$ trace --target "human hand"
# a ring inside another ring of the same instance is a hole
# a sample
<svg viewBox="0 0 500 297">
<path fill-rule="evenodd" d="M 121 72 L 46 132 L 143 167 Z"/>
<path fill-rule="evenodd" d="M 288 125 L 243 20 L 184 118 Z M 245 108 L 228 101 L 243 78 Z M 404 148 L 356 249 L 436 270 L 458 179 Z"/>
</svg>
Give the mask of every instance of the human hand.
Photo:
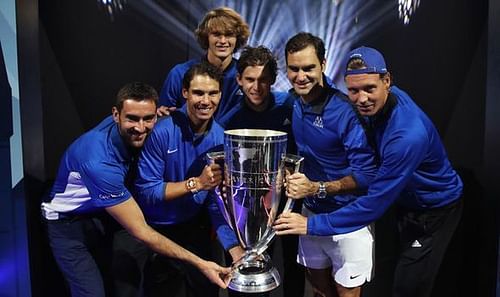
<svg viewBox="0 0 500 297">
<path fill-rule="evenodd" d="M 273 228 L 276 232 L 277 235 L 286 235 L 290 234 L 305 235 L 307 234 L 307 218 L 297 213 L 289 212 L 283 212 L 275 222 Z"/>
<path fill-rule="evenodd" d="M 157 112 L 156 112 L 158 117 L 166 116 L 170 115 L 170 113 L 176 110 L 176 107 L 161 106 L 157 108 Z"/>
<path fill-rule="evenodd" d="M 210 261 L 203 260 L 198 266 L 201 272 L 213 283 L 217 285 L 222 289 L 226 289 L 232 277 L 231 272 L 231 268 L 226 267 L 222 267 L 215 263 Z"/>
<path fill-rule="evenodd" d="M 201 189 L 199 190 L 211 190 L 213 189 L 221 183 L 222 179 L 222 171 L 221 166 L 215 163 L 211 163 L 213 164 L 207 165 L 205 166 L 201 174 L 198 178 Z"/>
<path fill-rule="evenodd" d="M 312 182 L 302 173 L 294 173 L 286 177 L 286 193 L 287 197 L 294 199 L 301 199 L 307 196 L 314 195 L 318 190 L 317 184 Z"/>
</svg>

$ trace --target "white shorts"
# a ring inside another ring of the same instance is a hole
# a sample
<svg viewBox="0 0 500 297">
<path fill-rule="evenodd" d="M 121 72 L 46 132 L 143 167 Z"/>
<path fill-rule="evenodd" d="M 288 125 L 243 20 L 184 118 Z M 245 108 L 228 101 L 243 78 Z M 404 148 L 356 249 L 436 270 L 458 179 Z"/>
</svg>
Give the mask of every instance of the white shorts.
<svg viewBox="0 0 500 297">
<path fill-rule="evenodd" d="M 332 276 L 337 283 L 344 287 L 349 288 L 357 287 L 372 279 L 374 256 L 374 237 L 371 225 L 350 233 L 330 236 L 321 236 L 303 235 L 299 236 L 299 243 L 297 259 L 298 263 L 308 268 L 315 269 L 323 269 L 332 267 Z M 307 217 L 315 214 L 305 207 L 303 207 L 302 214 Z"/>
</svg>

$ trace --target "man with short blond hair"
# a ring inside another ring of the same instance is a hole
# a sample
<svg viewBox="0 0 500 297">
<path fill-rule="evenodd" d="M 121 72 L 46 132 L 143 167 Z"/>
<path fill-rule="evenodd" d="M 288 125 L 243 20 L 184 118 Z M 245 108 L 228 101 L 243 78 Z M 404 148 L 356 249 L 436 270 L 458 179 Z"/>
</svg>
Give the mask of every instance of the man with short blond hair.
<svg viewBox="0 0 500 297">
<path fill-rule="evenodd" d="M 164 83 L 160 93 L 160 103 L 162 106 L 159 110 L 159 114 L 164 114 L 175 108 L 179 108 L 184 105 L 185 101 L 182 95 L 182 78 L 189 67 L 202 61 L 206 61 L 219 69 L 223 72 L 224 78 L 222 85 L 222 95 L 220 104 L 214 118 L 217 120 L 238 103 L 239 96 L 237 96 L 239 89 L 236 79 L 236 64 L 237 60 L 233 57 L 233 53 L 237 51 L 246 44 L 250 34 L 250 30 L 247 24 L 237 12 L 230 8 L 226 7 L 221 7 L 208 11 L 195 31 L 195 36 L 202 49 L 206 50 L 206 56 L 201 58 L 192 59 L 184 63 L 178 64 L 171 69 Z"/>
</svg>

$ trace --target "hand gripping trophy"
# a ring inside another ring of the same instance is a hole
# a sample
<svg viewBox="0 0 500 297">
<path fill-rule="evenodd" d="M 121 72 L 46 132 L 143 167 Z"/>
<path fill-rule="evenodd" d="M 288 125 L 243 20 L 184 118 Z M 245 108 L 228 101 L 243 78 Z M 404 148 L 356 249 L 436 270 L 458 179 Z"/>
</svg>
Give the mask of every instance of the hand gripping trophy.
<svg viewBox="0 0 500 297">
<path fill-rule="evenodd" d="M 265 252 L 275 235 L 272 226 L 278 211 L 283 185 L 285 170 L 298 171 L 303 158 L 286 153 L 287 136 L 285 132 L 270 130 L 249 129 L 225 130 L 224 152 L 214 152 L 207 154 L 209 162 L 219 162 L 224 170 L 225 195 L 217 190 L 219 207 L 226 220 L 235 232 L 241 245 L 245 250 L 244 256 L 233 264 L 233 276 L 229 285 L 230 289 L 245 293 L 258 293 L 270 291 L 279 286 L 280 278 L 277 269 L 273 266 L 269 256 Z M 288 199 L 283 211 L 290 211 L 293 206 L 293 199 Z"/>
</svg>

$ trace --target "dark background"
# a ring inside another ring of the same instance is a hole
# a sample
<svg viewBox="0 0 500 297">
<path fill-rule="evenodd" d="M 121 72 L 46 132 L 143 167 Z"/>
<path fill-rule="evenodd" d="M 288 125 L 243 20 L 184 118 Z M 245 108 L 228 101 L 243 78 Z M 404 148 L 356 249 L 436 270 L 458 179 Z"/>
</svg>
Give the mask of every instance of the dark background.
<svg viewBox="0 0 500 297">
<path fill-rule="evenodd" d="M 169 36 L 137 10 L 139 1 L 133 1 L 111 17 L 97 1 L 52 1 L 17 0 L 20 88 L 25 176 L 19 196 L 26 198 L 32 291 L 32 296 L 64 296 L 63 281 L 51 257 L 39 216 L 40 199 L 50 187 L 56 172 L 60 156 L 71 142 L 110 113 L 116 92 L 125 83 L 138 80 L 150 83 L 159 90 L 170 67 L 194 56 L 192 39 Z M 448 0 L 436 1 L 422 0 L 409 25 L 403 26 L 395 10 L 380 18 L 381 26 L 355 40 L 351 46 L 370 45 L 382 51 L 398 86 L 407 91 L 434 122 L 442 137 L 451 160 L 466 184 L 464 217 L 440 276 L 435 296 L 495 296 L 498 235 L 496 217 L 498 213 L 498 191 L 495 185 L 499 167 L 498 156 L 500 128 L 498 94 L 500 82 L 500 48 L 498 40 L 500 24 L 499 1 Z M 394 258 L 396 251 L 392 210 L 377 225 L 377 262 L 375 279 L 366 289 L 365 296 L 389 296 Z M 153 1 L 172 13 L 190 32 L 198 22 L 188 11 L 195 1 L 183 8 L 169 1 Z M 358 20 L 369 19 L 374 10 L 364 9 L 357 14 Z M 388 4 L 388 1 L 364 1 L 372 6 Z"/>
</svg>

